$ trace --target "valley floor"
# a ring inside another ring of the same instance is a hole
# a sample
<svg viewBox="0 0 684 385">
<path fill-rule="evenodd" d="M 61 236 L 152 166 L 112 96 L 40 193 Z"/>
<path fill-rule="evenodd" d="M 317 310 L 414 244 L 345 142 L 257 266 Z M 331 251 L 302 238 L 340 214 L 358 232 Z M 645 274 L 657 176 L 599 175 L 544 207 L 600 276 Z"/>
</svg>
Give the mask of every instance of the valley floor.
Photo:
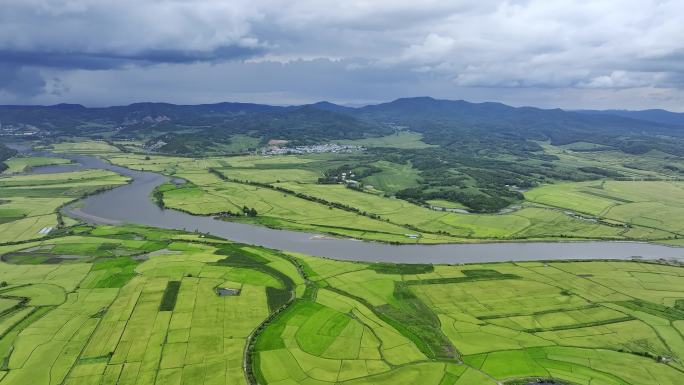
<svg viewBox="0 0 684 385">
<path fill-rule="evenodd" d="M 128 226 L 116 227 L 75 225 L 59 237 L 0 247 L 0 358 L 0 384 L 336 384 L 492 384 L 529 378 L 551 378 L 575 384 L 679 384 L 684 377 L 684 270 L 679 266 L 634 262 L 533 262 L 450 266 L 377 264 L 342 262 L 242 245 L 196 234 Z"/>
<path fill-rule="evenodd" d="M 13 172 L 0 178 L 0 385 L 93 385 L 270 384 L 281 385 L 370 384 L 472 385 L 523 384 L 538 378 L 580 385 L 678 385 L 684 381 L 684 269 L 681 265 L 632 261 L 562 261 L 443 265 L 346 262 L 234 243 L 202 234 L 134 226 L 90 226 L 59 215 L 59 207 L 82 196 L 126 183 L 128 179 L 106 170 L 83 170 L 51 174 L 19 175 L 14 171 L 54 161 L 47 159 L 14 161 Z M 126 154 L 103 145 L 65 150 L 97 153 L 114 163 L 186 179 L 187 183 L 162 185 L 158 193 L 165 205 L 198 214 L 226 215 L 226 219 L 389 242 L 422 243 L 532 239 L 633 239 L 681 243 L 684 210 L 684 183 L 675 181 L 600 181 L 546 185 L 526 192 L 526 200 L 518 210 L 500 215 L 469 214 L 435 210 L 389 197 L 374 190 L 360 192 L 337 184 L 317 184 L 323 167 L 331 165 L 325 156 L 183 158 Z"/>
<path fill-rule="evenodd" d="M 511 210 L 498 214 L 472 214 L 426 207 L 391 197 L 379 191 L 371 190 L 358 191 L 339 184 L 318 184 L 317 180 L 330 161 L 318 156 L 228 157 L 196 159 L 128 154 L 108 154 L 107 159 L 113 163 L 134 169 L 159 172 L 189 181 L 183 185 L 168 184 L 160 187 L 159 192 L 165 206 L 200 215 L 222 215 L 228 220 L 259 224 L 271 227 L 323 233 L 346 237 L 396 243 L 440 243 L 480 241 L 527 240 L 580 240 L 589 239 L 667 241 L 684 237 L 684 231 L 679 220 L 684 214 L 684 181 L 603 181 L 564 183 L 543 186 L 526 192 L 524 202 Z M 255 209 L 256 216 L 244 215 L 246 209 Z"/>
</svg>

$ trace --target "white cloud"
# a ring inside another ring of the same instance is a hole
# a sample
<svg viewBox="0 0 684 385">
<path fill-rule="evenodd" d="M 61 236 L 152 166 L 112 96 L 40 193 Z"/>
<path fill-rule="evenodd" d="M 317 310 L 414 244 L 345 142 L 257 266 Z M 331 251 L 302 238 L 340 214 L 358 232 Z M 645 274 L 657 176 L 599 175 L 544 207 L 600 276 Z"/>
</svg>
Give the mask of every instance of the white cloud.
<svg viewBox="0 0 684 385">
<path fill-rule="evenodd" d="M 454 38 L 447 36 L 442 36 L 431 32 L 422 43 L 409 46 L 404 52 L 402 56 L 402 60 L 414 61 L 420 63 L 440 63 L 449 55 L 454 53 L 454 49 L 456 45 L 456 41 Z"/>
<path fill-rule="evenodd" d="M 679 99 L 684 79 L 684 0 L 422 0 L 352 0 L 335 2 L 316 0 L 128 0 L 3 0 L 0 15 L 0 62 L 19 74 L 41 72 L 46 79 L 62 78 L 58 88 L 51 79 L 41 88 L 32 76 L 33 92 L 54 93 L 77 98 L 82 87 L 74 82 L 86 75 L 95 85 L 116 76 L 122 89 L 132 86 L 124 81 L 144 75 L 156 82 L 162 73 L 178 86 L 175 94 L 189 102 L 200 99 L 194 85 L 211 88 L 219 68 L 230 68 L 241 81 L 241 94 L 289 96 L 293 99 L 319 98 L 349 100 L 351 92 L 334 78 L 356 85 L 357 99 L 387 98 L 412 94 L 493 95 L 502 100 L 513 94 L 530 101 L 535 89 L 543 104 L 551 94 L 572 95 L 577 103 L 589 103 L 592 99 L 581 95 L 597 95 L 601 89 L 619 91 L 601 93 L 601 102 L 611 97 L 623 104 L 632 89 L 637 100 L 646 95 L 659 95 L 651 101 L 660 104 L 666 94 Z M 178 81 L 192 68 L 206 68 L 200 63 L 213 63 L 207 67 L 217 70 L 191 76 L 194 83 Z M 8 93 L 16 93 L 18 81 L 4 81 L 13 88 L 4 92 L 1 100 L 10 100 Z M 158 98 L 158 92 L 139 90 L 146 99 Z M 262 72 L 264 68 L 279 73 L 278 80 Z M 320 73 L 302 73 L 302 69 L 314 70 Z M 336 84 L 336 88 L 323 89 L 326 84 Z M 561 98 L 567 106 L 574 102 Z"/>
<path fill-rule="evenodd" d="M 263 15 L 246 0 L 219 1 L 215 0 L 197 1 L 165 0 L 123 0 L 111 1 L 89 0 L 3 0 L 0 15 L 0 50 L 7 51 L 31 53 L 36 55 L 67 54 L 119 57 L 140 57 L 144 59 L 148 52 L 186 53 L 191 52 L 208 53 L 226 47 L 258 48 L 264 43 L 250 33 L 251 24 L 261 19 Z"/>
<path fill-rule="evenodd" d="M 408 46 L 397 58 L 413 64 L 423 72 L 428 68 L 453 78 L 456 84 L 464 86 L 545 87 L 620 87 L 659 85 L 656 81 L 667 78 L 667 72 L 684 71 L 684 57 L 679 57 L 674 67 L 670 56 L 684 52 L 684 30 L 684 1 L 648 1 L 624 0 L 585 1 L 531 0 L 517 2 L 509 1 L 501 2 L 495 10 L 479 14 L 454 14 L 444 18 L 443 23 L 433 25 L 421 44 Z"/>
</svg>

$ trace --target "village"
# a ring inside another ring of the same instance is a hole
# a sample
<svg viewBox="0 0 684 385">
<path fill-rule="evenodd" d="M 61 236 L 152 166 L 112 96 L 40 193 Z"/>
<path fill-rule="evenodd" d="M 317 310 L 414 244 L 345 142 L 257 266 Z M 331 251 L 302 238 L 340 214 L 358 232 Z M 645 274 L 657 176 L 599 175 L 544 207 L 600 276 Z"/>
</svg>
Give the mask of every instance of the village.
<svg viewBox="0 0 684 385">
<path fill-rule="evenodd" d="M 41 133 L 40 129 L 32 125 L 24 124 L 15 125 L 9 124 L 4 124 L 0 123 L 0 136 L 9 136 L 7 137 L 15 136 L 21 136 L 23 137 L 36 135 Z"/>
<path fill-rule="evenodd" d="M 312 145 L 306 146 L 284 147 L 272 146 L 261 149 L 261 155 L 265 156 L 276 155 L 299 154 L 326 153 L 346 153 L 359 151 L 363 151 L 366 149 L 361 146 L 331 143 L 326 144 Z"/>
</svg>

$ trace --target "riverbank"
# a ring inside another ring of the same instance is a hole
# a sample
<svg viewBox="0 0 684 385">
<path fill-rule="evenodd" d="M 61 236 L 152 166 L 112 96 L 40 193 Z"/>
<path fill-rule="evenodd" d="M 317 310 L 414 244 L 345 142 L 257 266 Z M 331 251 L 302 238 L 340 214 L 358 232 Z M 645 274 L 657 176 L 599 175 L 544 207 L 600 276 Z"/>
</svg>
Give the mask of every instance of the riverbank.
<svg viewBox="0 0 684 385">
<path fill-rule="evenodd" d="M 405 263 L 460 263 L 576 259 L 629 259 L 637 256 L 646 259 L 684 259 L 684 248 L 637 242 L 602 241 L 556 242 L 521 242 L 415 245 L 394 245 L 346 239 L 327 239 L 323 241 L 315 239 L 321 234 L 286 230 L 271 229 L 255 225 L 217 220 L 210 217 L 197 216 L 169 209 L 161 209 L 151 201 L 150 195 L 157 186 L 168 181 L 168 177 L 156 173 L 133 170 L 110 164 L 100 159 L 87 156 L 75 156 L 74 160 L 81 163 L 87 168 L 101 168 L 120 173 L 132 178 L 132 183 L 87 198 L 81 202 L 81 216 L 67 209 L 68 214 L 87 221 L 83 214 L 123 223 L 134 223 L 161 228 L 194 231 L 209 234 L 242 243 L 344 260 Z"/>
<path fill-rule="evenodd" d="M 161 209 L 149 198 L 156 187 L 170 180 L 167 176 L 151 172 L 134 170 L 114 165 L 93 156 L 74 155 L 65 157 L 80 164 L 82 168 L 95 168 L 113 171 L 132 178 L 130 183 L 86 198 L 64 208 L 63 213 L 86 222 L 104 224 L 133 223 L 161 228 L 200 232 L 247 244 L 349 261 L 412 263 L 459 263 L 585 259 L 630 259 L 636 257 L 646 259 L 684 260 L 684 248 L 668 245 L 622 241 L 572 241 L 494 240 L 486 242 L 468 243 L 394 245 L 390 244 L 332 237 L 318 233 L 274 229 L 252 224 L 224 221 L 210 217 L 198 216 L 170 209 Z M 60 166 L 52 166 L 51 173 Z"/>
</svg>

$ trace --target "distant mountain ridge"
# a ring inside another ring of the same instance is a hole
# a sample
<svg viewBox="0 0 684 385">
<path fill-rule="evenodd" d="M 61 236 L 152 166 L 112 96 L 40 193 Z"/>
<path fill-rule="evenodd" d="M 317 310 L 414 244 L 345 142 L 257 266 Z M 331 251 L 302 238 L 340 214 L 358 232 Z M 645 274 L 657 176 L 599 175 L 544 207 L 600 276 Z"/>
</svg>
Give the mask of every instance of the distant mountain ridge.
<svg viewBox="0 0 684 385">
<path fill-rule="evenodd" d="M 126 138 L 162 135 L 165 141 L 181 138 L 187 140 L 221 141 L 235 134 L 249 135 L 264 141 L 271 139 L 285 139 L 294 144 L 307 144 L 342 139 L 354 139 L 386 135 L 401 127 L 422 133 L 426 142 L 443 146 L 458 145 L 464 147 L 470 140 L 489 141 L 524 142 L 526 148 L 534 148 L 534 141 L 550 141 L 555 144 L 564 144 L 579 141 L 588 141 L 613 147 L 632 153 L 641 153 L 654 149 L 678 155 L 684 154 L 684 149 L 666 138 L 684 138 L 684 115 L 662 110 L 628 111 L 567 111 L 560 109 L 544 109 L 533 107 L 514 107 L 495 102 L 475 103 L 459 100 L 442 100 L 429 97 L 413 97 L 360 107 L 347 107 L 324 101 L 307 105 L 285 106 L 227 102 L 211 104 L 185 105 L 146 102 L 120 106 L 90 108 L 75 104 L 60 104 L 52 106 L 0 106 L 0 128 L 6 130 L 29 127 L 41 130 L 43 135 L 102 135 L 115 130 L 114 138 Z M 200 138 L 192 132 L 202 133 Z"/>
<path fill-rule="evenodd" d="M 355 143 L 375 143 L 361 152 L 330 158 L 343 163 L 335 166 L 348 170 L 356 168 L 379 173 L 376 162 L 382 161 L 414 168 L 419 176 L 414 185 L 394 192 L 397 198 L 420 204 L 436 198 L 457 202 L 476 212 L 495 212 L 524 199 L 518 188 L 531 188 L 550 181 L 582 181 L 609 178 L 629 178 L 628 174 L 599 166 L 573 165 L 554 152 L 600 149 L 602 156 L 612 157 L 625 170 L 645 167 L 673 178 L 684 178 L 684 166 L 679 166 L 684 158 L 684 125 L 677 124 L 679 115 L 667 112 L 573 111 L 510 106 L 500 103 L 473 103 L 461 100 L 440 100 L 427 97 L 416 97 L 360 107 L 348 107 L 326 102 L 294 106 L 275 106 L 247 103 L 225 103 L 190 105 L 178 105 L 166 103 L 137 103 L 126 106 L 90 108 L 78 105 L 63 104 L 52 106 L 0 106 L 0 144 L 6 137 L 44 139 L 49 142 L 84 137 L 105 140 L 123 150 L 196 157 L 252 154 L 277 140 L 289 147 L 352 140 L 385 137 L 381 140 L 364 140 Z M 411 134 L 412 141 L 421 141 L 432 146 L 393 146 L 402 130 L 420 134 Z M 548 152 L 546 144 L 560 146 L 577 143 L 582 144 Z"/>
<path fill-rule="evenodd" d="M 209 104 L 183 105 L 158 102 L 142 102 L 121 106 L 99 107 L 86 107 L 80 104 L 32 105 L 0 105 L 0 123 L 20 122 L 22 118 L 27 122 L 37 123 L 36 118 L 43 115 L 47 118 L 51 115 L 83 115 L 80 118 L 100 118 L 123 119 L 146 114 L 152 115 L 207 114 L 215 113 L 224 114 L 263 112 L 291 111 L 303 108 L 308 108 L 376 119 L 380 117 L 416 121 L 420 119 L 462 119 L 467 118 L 480 120 L 513 119 L 534 123 L 535 118 L 554 118 L 569 119 L 563 115 L 613 116 L 638 121 L 674 126 L 684 126 L 684 113 L 678 113 L 660 109 L 638 110 L 579 110 L 545 109 L 534 107 L 513 107 L 499 102 L 489 102 L 475 103 L 462 100 L 453 100 L 435 99 L 431 97 L 398 98 L 390 102 L 354 107 L 345 106 L 325 101 L 303 105 L 281 106 L 263 104 L 232 102 L 224 102 Z M 589 121 L 605 123 L 609 120 L 597 120 L 589 119 Z M 628 121 L 616 121 L 624 124 Z M 73 120 L 79 116 L 71 116 Z"/>
<path fill-rule="evenodd" d="M 600 115 L 609 115 L 620 116 L 633 119 L 671 125 L 684 127 L 684 113 L 673 112 L 661 109 L 648 109 L 646 110 L 581 110 L 576 112 L 588 114 Z"/>
</svg>

